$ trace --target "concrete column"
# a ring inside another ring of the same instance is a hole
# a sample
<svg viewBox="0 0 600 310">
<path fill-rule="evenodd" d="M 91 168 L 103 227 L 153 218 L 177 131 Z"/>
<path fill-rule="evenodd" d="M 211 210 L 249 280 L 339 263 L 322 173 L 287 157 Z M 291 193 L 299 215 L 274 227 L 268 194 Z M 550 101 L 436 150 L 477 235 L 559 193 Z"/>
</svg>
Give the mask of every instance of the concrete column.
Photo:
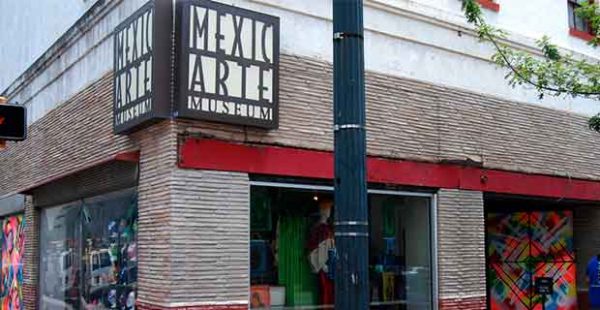
<svg viewBox="0 0 600 310">
<path fill-rule="evenodd" d="M 143 130 L 136 135 L 141 148 L 140 157 L 139 203 L 138 262 L 138 309 L 247 309 L 249 286 L 249 179 L 247 174 L 241 173 L 178 169 L 177 164 L 177 132 L 175 123 L 167 121 Z"/>
<path fill-rule="evenodd" d="M 483 192 L 441 189 L 439 193 L 438 200 L 438 266 L 440 309 L 486 309 L 485 246 L 485 230 Z"/>
<path fill-rule="evenodd" d="M 24 233 L 25 239 L 25 251 L 23 255 L 23 297 L 24 309 L 29 310 L 37 310 L 39 256 L 39 212 L 34 206 L 32 196 L 26 196 L 25 201 L 24 221 L 25 221 Z"/>
<path fill-rule="evenodd" d="M 171 218 L 172 175 L 177 163 L 177 137 L 174 124 L 169 121 L 165 121 L 137 133 L 133 136 L 138 140 L 140 147 L 139 178 L 138 187 L 138 303 L 145 305 L 159 305 L 168 304 L 171 292 L 176 286 L 171 279 L 171 271 L 173 267 L 170 256 L 173 250 L 170 244 L 171 234 L 178 229 L 170 223 Z"/>
</svg>

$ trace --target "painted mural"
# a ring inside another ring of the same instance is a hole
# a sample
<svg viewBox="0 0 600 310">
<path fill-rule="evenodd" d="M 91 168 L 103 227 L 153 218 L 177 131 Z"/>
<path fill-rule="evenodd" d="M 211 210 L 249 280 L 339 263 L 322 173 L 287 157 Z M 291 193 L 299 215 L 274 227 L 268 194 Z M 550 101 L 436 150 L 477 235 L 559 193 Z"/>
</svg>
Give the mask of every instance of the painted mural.
<svg viewBox="0 0 600 310">
<path fill-rule="evenodd" d="M 6 310 L 17 310 L 22 308 L 23 295 L 22 294 L 23 270 L 23 262 L 22 262 L 24 250 L 24 220 L 22 215 L 16 215 L 5 218 L 2 222 L 2 265 L 1 272 L 2 284 L 0 288 L 0 293 L 1 309 Z"/>
<path fill-rule="evenodd" d="M 542 309 L 542 297 L 535 294 L 533 287 L 535 279 L 539 277 L 549 277 L 554 279 L 554 293 L 546 299 L 544 310 L 577 310 L 575 259 L 573 247 L 573 216 L 571 211 L 545 211 L 536 212 L 490 213 L 487 218 L 489 292 L 491 309 L 498 310 L 535 310 Z"/>
</svg>

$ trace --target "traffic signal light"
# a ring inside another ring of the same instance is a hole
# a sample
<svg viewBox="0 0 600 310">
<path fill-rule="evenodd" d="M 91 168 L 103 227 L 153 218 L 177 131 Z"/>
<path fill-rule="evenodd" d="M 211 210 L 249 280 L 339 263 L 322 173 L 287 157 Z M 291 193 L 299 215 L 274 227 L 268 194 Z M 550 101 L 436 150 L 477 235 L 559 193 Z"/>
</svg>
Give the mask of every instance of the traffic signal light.
<svg viewBox="0 0 600 310">
<path fill-rule="evenodd" d="M 27 134 L 26 111 L 25 107 L 21 106 L 4 104 L 8 101 L 4 97 L 0 97 L 0 147 L 2 147 L 4 143 L 3 142 L 7 140 L 12 141 L 21 141 L 25 139 Z"/>
</svg>

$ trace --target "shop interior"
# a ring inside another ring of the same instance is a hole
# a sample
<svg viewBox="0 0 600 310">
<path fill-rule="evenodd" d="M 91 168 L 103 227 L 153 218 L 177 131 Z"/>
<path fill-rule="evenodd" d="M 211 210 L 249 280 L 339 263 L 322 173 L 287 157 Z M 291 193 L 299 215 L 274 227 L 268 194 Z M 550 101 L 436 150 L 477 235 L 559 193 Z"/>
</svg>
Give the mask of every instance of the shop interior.
<svg viewBox="0 0 600 310">
<path fill-rule="evenodd" d="M 336 255 L 333 220 L 335 215 L 332 189 L 318 187 L 280 186 L 251 186 L 251 233 L 250 237 L 251 265 L 251 282 L 250 303 L 252 308 L 289 309 L 300 307 L 304 309 L 320 309 L 333 308 L 335 298 L 334 294 L 335 260 Z M 371 191 L 369 195 L 369 264 L 371 309 L 432 309 L 433 272 L 432 267 L 431 196 L 407 196 L 391 192 L 380 193 Z"/>
</svg>

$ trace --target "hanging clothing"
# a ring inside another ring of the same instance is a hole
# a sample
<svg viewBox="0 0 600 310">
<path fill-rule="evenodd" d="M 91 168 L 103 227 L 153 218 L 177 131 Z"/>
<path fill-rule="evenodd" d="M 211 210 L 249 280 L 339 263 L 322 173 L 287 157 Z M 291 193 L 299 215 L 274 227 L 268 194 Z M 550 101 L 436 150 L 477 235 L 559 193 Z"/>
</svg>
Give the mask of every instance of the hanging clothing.
<svg viewBox="0 0 600 310">
<path fill-rule="evenodd" d="M 320 271 L 318 275 L 319 279 L 319 283 L 320 291 L 319 301 L 321 305 L 332 305 L 335 303 L 334 298 L 334 283 L 328 276 L 324 271 Z"/>
<path fill-rule="evenodd" d="M 330 272 L 328 264 L 330 260 L 330 254 L 335 247 L 333 230 L 331 226 L 325 223 L 320 222 L 311 228 L 307 244 L 307 248 L 309 252 L 308 259 L 311 266 L 312 272 L 318 275 L 319 291 L 319 304 L 324 305 L 329 305 L 334 304 L 334 294 L 333 281 L 330 276 Z"/>
<path fill-rule="evenodd" d="M 327 264 L 329 257 L 330 249 L 334 249 L 334 240 L 333 229 L 327 224 L 323 223 L 319 223 L 311 229 L 307 245 L 307 248 L 309 252 L 309 260 L 313 273 L 318 273 L 323 270 L 326 274 L 329 270 Z"/>
</svg>

